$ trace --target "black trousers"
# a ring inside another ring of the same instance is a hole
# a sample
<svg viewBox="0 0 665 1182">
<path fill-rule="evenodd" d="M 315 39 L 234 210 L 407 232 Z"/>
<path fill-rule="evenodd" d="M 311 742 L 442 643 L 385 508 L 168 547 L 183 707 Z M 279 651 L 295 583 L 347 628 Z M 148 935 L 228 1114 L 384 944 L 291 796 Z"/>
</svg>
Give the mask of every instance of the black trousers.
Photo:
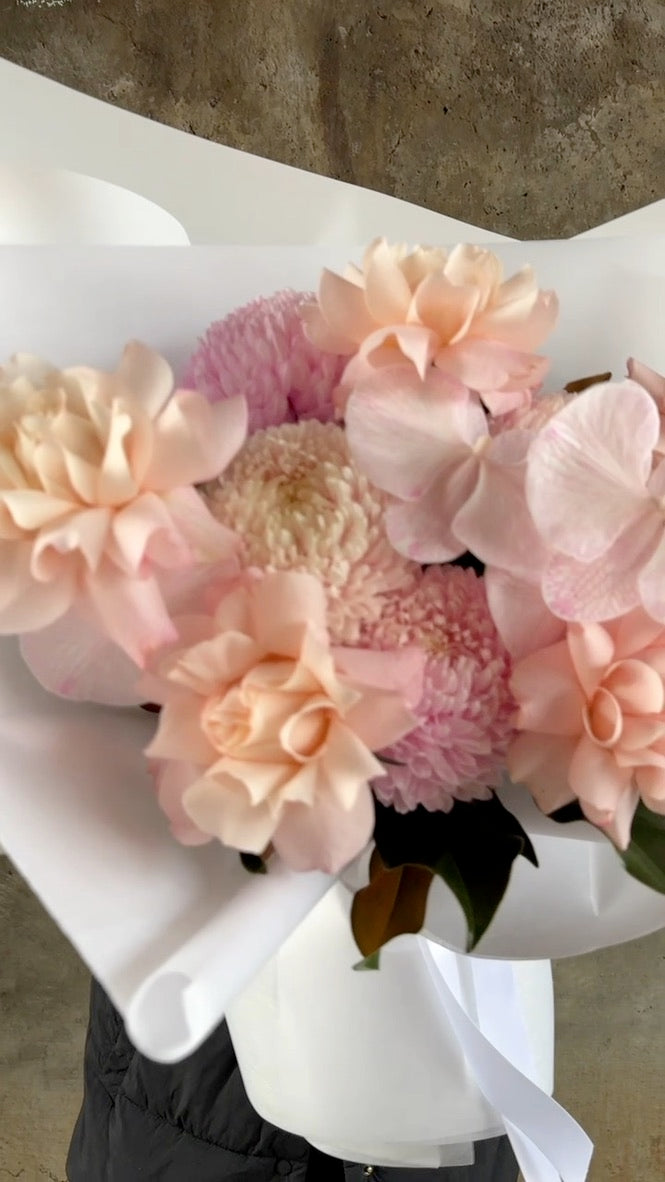
<svg viewBox="0 0 665 1182">
<path fill-rule="evenodd" d="M 121 1018 L 100 986 L 93 981 L 84 1068 L 84 1099 L 71 1142 L 67 1165 L 68 1182 L 280 1182 L 429 1182 L 517 1182 L 518 1168 L 507 1137 L 477 1143 L 475 1165 L 434 1170 L 375 1168 L 361 1164 L 337 1161 L 312 1148 L 302 1138 L 270 1125 L 255 1112 L 247 1098 L 226 1024 L 222 1023 L 201 1047 L 180 1064 L 155 1064 L 138 1053 L 127 1037 Z"/>
</svg>

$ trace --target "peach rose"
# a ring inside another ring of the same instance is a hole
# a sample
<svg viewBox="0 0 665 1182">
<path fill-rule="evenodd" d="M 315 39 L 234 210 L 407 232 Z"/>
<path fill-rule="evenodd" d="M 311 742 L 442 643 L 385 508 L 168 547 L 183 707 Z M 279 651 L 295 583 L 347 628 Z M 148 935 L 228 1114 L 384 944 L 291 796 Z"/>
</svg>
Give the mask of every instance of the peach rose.
<svg viewBox="0 0 665 1182">
<path fill-rule="evenodd" d="M 369 245 L 361 269 L 350 265 L 343 277 L 324 269 L 317 302 L 303 310 L 309 340 L 326 351 L 353 356 L 340 383 L 339 404 L 342 410 L 351 389 L 370 368 L 397 364 L 406 357 L 422 379 L 431 364 L 480 394 L 492 413 L 504 413 L 529 403 L 531 391 L 540 385 L 549 363 L 534 353 L 554 327 L 559 307 L 554 293 L 540 291 L 529 266 L 504 281 L 501 261 L 490 250 L 460 244 L 449 253 L 437 248 L 419 247 L 409 254 L 405 245 L 390 245 L 383 238 Z"/>
<path fill-rule="evenodd" d="M 515 666 L 511 687 L 519 708 L 516 724 L 520 732 L 508 753 L 508 768 L 512 779 L 527 786 L 542 809 L 549 813 L 577 798 L 588 820 L 604 829 L 621 849 L 629 844 L 632 819 L 640 797 L 654 812 L 665 813 L 665 628 L 639 608 L 606 624 L 569 624 L 564 639 L 525 658 Z"/>
<path fill-rule="evenodd" d="M 222 560 L 235 550 L 236 537 L 213 520 L 192 485 L 218 475 L 242 445 L 246 431 L 246 409 L 242 398 L 211 407 L 203 397 L 191 391 L 173 391 L 172 371 L 164 359 L 137 342 L 129 344 L 113 374 L 82 367 L 59 371 L 32 357 L 18 356 L 0 372 L 0 632 L 6 634 L 38 631 L 77 612 L 123 649 L 139 665 L 147 651 L 174 638 L 174 630 L 163 597 L 159 576 L 204 561 Z M 59 642 L 49 629 L 43 645 Z"/>
<path fill-rule="evenodd" d="M 408 732 L 416 722 L 408 707 L 419 700 L 423 670 L 423 654 L 410 648 L 393 654 L 330 648 L 326 628 L 326 598 L 320 581 L 307 573 L 278 572 L 243 577 L 222 599 L 214 617 L 184 619 L 181 645 L 160 660 L 145 692 L 162 706 L 157 734 L 147 750 L 155 771 L 159 798 L 179 839 L 192 843 L 214 836 L 227 846 L 259 854 L 270 844 L 291 867 L 337 872 L 365 847 L 373 832 L 374 810 L 369 780 L 385 772 L 373 753 Z"/>
</svg>

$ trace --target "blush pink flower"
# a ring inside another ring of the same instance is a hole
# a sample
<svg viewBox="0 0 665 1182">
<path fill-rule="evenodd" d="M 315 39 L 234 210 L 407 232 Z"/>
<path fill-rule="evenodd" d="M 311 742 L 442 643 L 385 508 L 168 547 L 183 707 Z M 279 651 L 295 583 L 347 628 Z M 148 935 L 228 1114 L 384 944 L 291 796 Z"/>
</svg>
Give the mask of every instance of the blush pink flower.
<svg viewBox="0 0 665 1182">
<path fill-rule="evenodd" d="M 400 738 L 415 723 L 409 707 L 420 698 L 423 656 L 413 649 L 389 653 L 331 649 L 326 627 L 326 601 L 322 585 L 310 575 L 278 572 L 257 578 L 247 577 L 223 596 L 213 619 L 186 622 L 187 631 L 197 633 L 193 642 L 178 646 L 158 664 L 149 695 L 162 705 L 157 734 L 146 752 L 156 764 L 160 801 L 173 818 L 175 832 L 189 842 L 199 840 L 197 831 L 236 849 L 259 854 L 270 844 L 293 869 L 337 872 L 364 848 L 373 832 L 374 814 L 369 780 L 384 770 L 372 752 Z"/>
<path fill-rule="evenodd" d="M 511 684 L 519 709 L 516 724 L 520 732 L 509 750 L 508 765 L 512 779 L 527 786 L 544 812 L 552 812 L 577 798 L 587 818 L 608 833 L 620 848 L 627 848 L 633 816 L 640 797 L 651 810 L 665 814 L 665 629 L 639 608 L 606 624 L 569 624 L 563 640 L 530 656 L 516 666 Z"/>
<path fill-rule="evenodd" d="M 501 261 L 489 250 L 461 244 L 448 253 L 438 248 L 419 247 L 409 254 L 405 245 L 390 245 L 382 238 L 369 246 L 360 269 L 351 265 L 342 277 L 324 269 L 319 288 L 318 303 L 307 306 L 303 311 L 310 339 L 321 348 L 353 357 L 342 379 L 340 402 L 342 409 L 349 392 L 369 369 L 408 361 L 422 379 L 431 365 L 480 394 L 493 413 L 503 413 L 530 402 L 531 392 L 540 385 L 549 363 L 533 351 L 543 343 L 555 324 L 558 308 L 554 293 L 540 291 L 529 266 L 505 281 Z"/>
<path fill-rule="evenodd" d="M 333 391 L 339 383 L 346 359 L 318 349 L 305 335 L 300 309 L 310 294 L 285 290 L 266 298 L 259 298 L 211 325 L 189 361 L 182 382 L 183 386 L 195 388 L 212 402 L 242 395 L 247 399 L 250 432 L 287 422 L 313 418 L 326 422 L 334 417 Z"/>
<path fill-rule="evenodd" d="M 657 620 L 665 623 L 665 461 L 653 462 L 660 433 L 660 418 L 654 399 L 637 383 L 629 380 L 622 383 L 604 383 L 585 391 L 555 415 L 533 441 L 529 450 L 526 489 L 530 514 L 549 556 L 542 579 L 543 597 L 555 615 L 563 619 L 584 622 L 611 619 L 640 604 Z M 498 564 L 511 571 L 510 560 Z"/>
<path fill-rule="evenodd" d="M 430 811 L 449 811 L 455 800 L 487 799 L 501 780 L 508 744 L 514 733 L 512 722 L 516 706 L 509 688 L 511 660 L 498 635 L 489 612 L 482 580 L 471 569 L 431 567 L 424 573 L 416 590 L 408 596 L 393 597 L 379 622 L 367 631 L 371 645 L 387 649 L 410 643 L 422 648 L 426 657 L 423 692 L 415 711 L 418 724 L 410 733 L 382 753 L 402 766 L 387 765 L 386 775 L 373 786 L 378 799 L 404 813 L 422 805 Z"/>
<path fill-rule="evenodd" d="M 328 627 L 335 643 L 357 644 L 363 623 L 379 619 L 387 594 L 409 591 L 419 573 L 419 566 L 396 552 L 386 534 L 384 517 L 389 498 L 370 484 L 351 458 L 345 433 L 338 425 L 313 420 L 269 429 L 252 435 L 221 479 L 208 486 L 204 493 L 214 517 L 243 538 L 241 560 L 248 566 L 270 569 L 306 571 L 318 577 L 326 590 L 328 606 Z"/>
<path fill-rule="evenodd" d="M 346 428 L 350 450 L 357 464 L 376 486 L 397 500 L 385 511 L 388 536 L 398 551 L 421 563 L 446 562 L 469 550 L 486 563 L 493 563 L 528 576 L 539 541 L 527 510 L 524 489 L 527 452 L 533 433 L 514 429 L 491 437 L 487 417 L 476 397 L 435 369 L 422 381 L 411 368 L 381 369 L 355 389 L 346 406 Z"/>
<path fill-rule="evenodd" d="M 195 563 L 223 561 L 236 551 L 237 539 L 213 519 L 192 485 L 220 472 L 243 443 L 247 412 L 241 398 L 214 408 L 195 392 L 172 391 L 172 373 L 166 361 L 143 345 L 131 343 L 113 374 L 82 367 L 58 371 L 30 357 L 18 357 L 0 372 L 0 632 L 19 633 L 41 630 L 42 656 L 49 645 L 59 647 L 56 622 L 78 612 L 140 665 L 148 652 L 173 638 L 174 632 L 159 580 Z"/>
</svg>

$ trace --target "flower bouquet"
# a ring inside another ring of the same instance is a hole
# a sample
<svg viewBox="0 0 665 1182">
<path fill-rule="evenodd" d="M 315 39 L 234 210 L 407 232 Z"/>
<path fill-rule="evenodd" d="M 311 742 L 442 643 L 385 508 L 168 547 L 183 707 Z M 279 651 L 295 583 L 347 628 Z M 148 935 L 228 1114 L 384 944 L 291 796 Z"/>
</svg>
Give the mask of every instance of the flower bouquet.
<svg viewBox="0 0 665 1182">
<path fill-rule="evenodd" d="M 287 290 L 253 300 L 214 322 L 188 358 L 174 392 L 173 369 L 158 351 L 132 341 L 114 368 L 57 367 L 19 353 L 1 370 L 0 631 L 20 635 L 20 657 L 69 720 L 89 702 L 129 709 L 111 724 L 116 742 L 145 746 L 145 777 L 125 834 L 160 806 L 181 846 L 205 846 L 204 892 L 187 953 L 209 991 L 189 994 L 189 1019 L 201 1036 L 339 876 L 356 951 L 347 964 L 376 970 L 391 940 L 421 932 L 486 955 L 545 957 L 561 950 L 540 910 L 491 945 L 518 885 L 545 879 L 548 905 L 577 950 L 656 928 L 665 918 L 665 663 L 665 600 L 661 593 L 664 381 L 640 359 L 612 377 L 616 346 L 590 322 L 589 344 L 568 338 L 551 381 L 543 348 L 557 321 L 558 301 L 524 265 L 506 279 L 498 256 L 475 247 L 406 249 L 379 240 L 368 248 L 361 267 L 323 270 L 317 296 Z M 202 935 L 213 924 L 216 842 L 225 847 L 225 887 L 243 902 L 225 936 L 256 920 L 261 936 L 219 1009 L 209 1002 L 215 979 Z M 155 1000 L 138 956 L 123 987 L 148 1025 Z M 549 846 L 567 850 L 572 874 L 566 883 L 547 865 Z M 173 933 L 165 963 L 176 986 L 182 933 Z M 182 327 L 175 352 L 185 362 L 186 334 Z M 284 274 L 310 270 L 306 256 Z M 19 835 L 19 865 L 31 858 Z M 131 752 L 133 777 L 143 757 Z M 151 777 L 157 802 L 142 787 Z M 26 676 L 11 666 L 19 690 Z"/>
</svg>

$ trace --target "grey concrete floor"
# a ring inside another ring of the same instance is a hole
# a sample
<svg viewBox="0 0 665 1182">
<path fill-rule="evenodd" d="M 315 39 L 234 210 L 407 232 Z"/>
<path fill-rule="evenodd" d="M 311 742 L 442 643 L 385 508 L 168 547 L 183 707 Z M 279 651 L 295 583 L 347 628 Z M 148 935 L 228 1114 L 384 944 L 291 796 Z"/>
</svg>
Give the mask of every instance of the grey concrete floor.
<svg viewBox="0 0 665 1182">
<path fill-rule="evenodd" d="M 202 136 L 402 197 L 492 229 L 522 237 L 566 236 L 665 196 L 665 5 L 662 0 L 607 0 L 597 5 L 574 0 L 285 0 L 119 0 L 0 0 L 0 55 L 88 93 Z M 598 1143 L 590 1182 L 662 1182 L 665 1177 L 663 1102 L 665 934 L 557 965 L 557 1093 Z M 0 1177 L 63 1182 L 66 1145 L 80 1099 L 80 1066 L 86 1019 L 88 976 L 82 964 L 5 859 L 0 859 Z"/>
</svg>

